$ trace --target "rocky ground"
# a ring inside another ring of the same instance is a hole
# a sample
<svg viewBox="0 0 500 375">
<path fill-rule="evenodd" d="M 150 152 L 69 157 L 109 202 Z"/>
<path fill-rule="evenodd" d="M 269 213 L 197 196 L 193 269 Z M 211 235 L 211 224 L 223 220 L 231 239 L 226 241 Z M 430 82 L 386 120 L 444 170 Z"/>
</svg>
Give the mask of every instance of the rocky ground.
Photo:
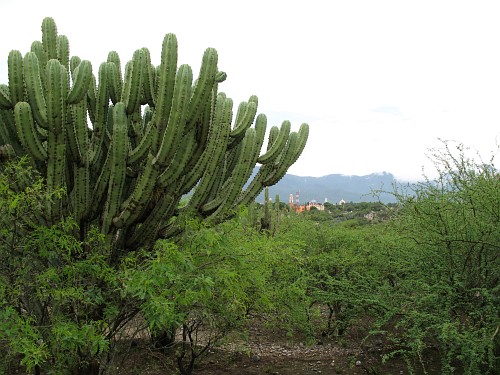
<svg viewBox="0 0 500 375">
<path fill-rule="evenodd" d="M 285 333 L 258 326 L 249 328 L 247 340 L 243 341 L 236 339 L 218 347 L 209 350 L 206 356 L 198 361 L 193 374 L 214 375 L 226 375 L 230 374 L 249 375 L 265 374 L 272 375 L 338 374 L 351 375 L 363 374 L 376 375 L 393 375 L 410 374 L 404 359 L 396 357 L 383 364 L 382 356 L 391 350 L 383 340 L 375 338 L 368 340 L 353 334 L 340 340 L 325 337 L 311 345 L 296 339 L 292 342 Z M 158 375 L 162 374 L 176 374 L 175 349 L 166 355 L 144 349 L 139 345 L 131 350 L 121 365 L 117 367 L 116 373 L 129 375 L 136 374 Z M 437 357 L 430 355 L 431 360 L 425 363 L 427 374 L 439 374 L 439 362 Z M 422 370 L 417 368 L 415 374 L 424 374 Z"/>
</svg>

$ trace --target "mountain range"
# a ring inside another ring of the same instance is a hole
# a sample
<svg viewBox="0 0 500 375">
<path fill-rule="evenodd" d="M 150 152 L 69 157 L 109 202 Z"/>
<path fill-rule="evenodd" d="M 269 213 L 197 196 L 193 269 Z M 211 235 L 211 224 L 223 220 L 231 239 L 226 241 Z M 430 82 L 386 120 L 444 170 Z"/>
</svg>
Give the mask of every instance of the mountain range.
<svg viewBox="0 0 500 375">
<path fill-rule="evenodd" d="M 384 203 L 392 203 L 397 201 L 391 193 L 396 180 L 392 174 L 387 172 L 382 172 L 361 176 L 337 174 L 332 174 L 320 177 L 300 176 L 290 174 L 286 174 L 276 185 L 269 187 L 269 195 L 273 202 L 277 193 L 279 195 L 280 201 L 288 203 L 291 193 L 295 201 L 298 192 L 300 203 L 305 203 L 313 201 L 320 203 L 327 201 L 334 204 L 342 200 L 346 202 L 371 202 L 380 201 Z M 265 200 L 263 191 L 255 200 L 261 203 Z M 374 194 L 375 191 L 383 191 L 382 193 Z"/>
</svg>

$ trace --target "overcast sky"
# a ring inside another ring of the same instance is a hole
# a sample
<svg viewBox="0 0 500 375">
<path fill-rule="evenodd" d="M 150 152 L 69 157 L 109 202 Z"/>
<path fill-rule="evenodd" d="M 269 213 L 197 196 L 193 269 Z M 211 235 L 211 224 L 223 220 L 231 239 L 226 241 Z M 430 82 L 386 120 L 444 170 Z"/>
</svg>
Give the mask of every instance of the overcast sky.
<svg viewBox="0 0 500 375">
<path fill-rule="evenodd" d="M 95 72 L 110 50 L 118 51 L 123 64 L 131 59 L 134 49 L 149 47 L 154 65 L 159 64 L 163 36 L 169 32 L 176 33 L 179 44 L 179 63 L 190 63 L 197 77 L 204 48 L 213 47 L 219 51 L 219 69 L 227 72 L 228 78 L 219 88 L 238 103 L 255 93 L 259 98 L 259 110 L 268 116 L 269 126 L 281 124 L 282 120 L 289 119 L 295 131 L 303 121 L 310 124 L 310 138 L 302 156 L 290 169 L 290 173 L 305 176 L 319 176 L 336 173 L 359 175 L 385 171 L 393 173 L 399 180 L 420 179 L 423 165 L 427 173 L 433 174 L 426 156 L 427 150 L 440 146 L 439 138 L 461 142 L 475 149 L 487 159 L 499 151 L 500 137 L 500 7 L 499 1 L 385 0 L 306 0 L 259 0 L 245 1 L 229 0 L 123 1 L 89 0 L 77 2 L 48 0 L 32 0 L 28 1 L 0 0 L 0 83 L 7 83 L 6 61 L 10 50 L 17 49 L 26 54 L 33 40 L 41 40 L 40 26 L 43 18 L 48 15 L 55 19 L 59 33 L 68 36 L 72 54 L 91 61 Z"/>
</svg>

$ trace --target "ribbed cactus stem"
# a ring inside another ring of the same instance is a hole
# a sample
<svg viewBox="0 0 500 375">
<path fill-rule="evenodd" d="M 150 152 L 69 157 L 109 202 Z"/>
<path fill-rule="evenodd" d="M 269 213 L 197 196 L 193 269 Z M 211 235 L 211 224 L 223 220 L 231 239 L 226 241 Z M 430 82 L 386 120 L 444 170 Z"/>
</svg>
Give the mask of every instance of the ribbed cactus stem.
<svg viewBox="0 0 500 375">
<path fill-rule="evenodd" d="M 167 164 L 176 152 L 179 145 L 178 139 L 179 139 L 183 132 L 183 128 L 186 122 L 191 87 L 193 78 L 191 68 L 187 65 L 181 65 L 177 73 L 175 83 L 172 104 L 172 109 L 170 110 L 168 122 L 163 137 L 160 147 L 156 156 L 158 164 L 163 167 L 167 165 Z"/>
<path fill-rule="evenodd" d="M 70 90 L 68 95 L 67 102 L 70 104 L 75 104 L 80 102 L 85 98 L 92 80 L 92 66 L 89 60 L 82 60 L 74 70 L 73 79 L 73 85 Z"/>
<path fill-rule="evenodd" d="M 143 68 L 142 67 L 144 59 L 143 55 L 143 51 L 139 49 L 135 51 L 132 60 L 126 64 L 125 73 L 125 77 L 121 95 L 121 101 L 126 105 L 126 114 L 131 114 L 137 110 L 140 106 L 141 84 Z"/>
<path fill-rule="evenodd" d="M 187 129 L 191 129 L 199 118 L 200 117 L 205 106 L 210 97 L 213 86 L 215 82 L 215 77 L 217 70 L 218 55 L 216 50 L 212 48 L 207 48 L 204 53 L 197 83 L 189 103 L 189 116 L 187 120 Z"/>
<path fill-rule="evenodd" d="M 176 35 L 172 34 L 167 34 L 164 38 L 162 47 L 161 64 L 157 73 L 159 78 L 158 87 L 158 91 L 156 97 L 156 109 L 152 120 L 155 124 L 159 134 L 163 134 L 167 125 L 172 103 L 175 83 L 175 79 L 177 68 L 177 52 L 178 48 Z M 156 151 L 159 149 L 160 143 L 164 140 L 159 136 L 157 142 L 154 146 Z"/>
<path fill-rule="evenodd" d="M 45 129 L 48 129 L 47 111 L 46 102 L 43 88 L 39 63 L 39 60 L 35 52 L 28 52 L 24 58 L 24 79 L 29 102 L 35 119 L 38 124 Z"/>
<path fill-rule="evenodd" d="M 42 42 L 46 57 L 46 61 L 53 59 L 57 59 L 57 27 L 54 20 L 49 17 L 45 17 L 42 23 Z"/>
<path fill-rule="evenodd" d="M 279 131 L 278 135 L 274 141 L 268 149 L 267 152 L 258 158 L 258 162 L 264 164 L 271 162 L 275 159 L 284 148 L 289 135 L 290 134 L 291 124 L 289 121 L 284 121 Z"/>
<path fill-rule="evenodd" d="M 66 70 L 69 72 L 70 64 L 69 66 L 70 58 L 69 43 L 68 38 L 64 35 L 58 35 L 57 38 L 57 58 L 62 65 L 65 66 Z"/>
<path fill-rule="evenodd" d="M 17 104 L 16 103 L 24 100 L 24 91 L 23 68 L 23 59 L 20 51 L 14 50 L 9 53 L 8 60 L 8 76 L 9 82 L 10 100 L 13 105 Z"/>
<path fill-rule="evenodd" d="M 34 125 L 32 112 L 29 104 L 25 102 L 18 102 L 14 108 L 16 126 L 19 137 L 23 146 L 34 159 L 41 161 L 45 161 L 47 158 L 47 151 L 40 140 L 37 133 L 38 133 Z"/>
<path fill-rule="evenodd" d="M 102 229 L 103 233 L 109 233 L 113 217 L 118 213 L 123 197 L 123 190 L 126 174 L 126 164 L 128 152 L 128 123 L 126 113 L 126 107 L 124 103 L 118 102 L 113 108 L 114 119 L 112 139 L 110 150 L 110 176 L 106 206 L 106 211 L 104 212 Z"/>
<path fill-rule="evenodd" d="M 271 228 L 271 215 L 269 205 L 270 207 L 269 189 L 267 186 L 264 190 L 264 204 L 263 206 L 264 210 L 264 214 L 262 219 L 261 220 L 261 229 L 264 230 L 269 231 Z"/>
</svg>

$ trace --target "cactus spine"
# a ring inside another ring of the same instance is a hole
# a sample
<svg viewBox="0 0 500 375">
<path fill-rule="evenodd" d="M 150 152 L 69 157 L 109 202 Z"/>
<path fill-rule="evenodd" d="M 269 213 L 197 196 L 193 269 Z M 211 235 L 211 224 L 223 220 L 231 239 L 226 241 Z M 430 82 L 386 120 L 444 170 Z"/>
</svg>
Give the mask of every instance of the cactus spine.
<svg viewBox="0 0 500 375">
<path fill-rule="evenodd" d="M 204 52 L 198 77 L 194 79 L 191 68 L 186 64 L 178 66 L 177 40 L 174 34 L 167 34 L 163 40 L 160 65 L 155 69 L 148 49 L 137 49 L 126 65 L 122 76 L 122 63 L 116 51 L 110 52 L 94 76 L 90 62 L 71 55 L 67 37 L 58 34 L 54 20 L 48 17 L 42 21 L 42 41 L 34 41 L 23 59 L 19 51 L 11 51 L 8 57 L 8 85 L 0 84 L 0 163 L 16 155 L 29 155 L 46 180 L 48 189 L 66 189 L 66 197 L 47 204 L 45 215 L 48 225 L 62 217 L 72 215 L 85 229 L 91 224 L 97 225 L 115 247 L 149 246 L 160 236 L 168 236 L 181 230 L 172 219 L 187 212 L 215 222 L 225 219 L 237 205 L 251 202 L 264 188 L 277 182 L 301 153 L 307 140 L 308 126 L 304 123 L 298 132 L 291 132 L 291 124 L 286 121 L 280 127 L 272 127 L 267 143 L 267 151 L 260 155 L 264 143 L 267 123 L 265 115 L 257 113 L 258 99 L 254 95 L 240 105 L 233 121 L 233 101 L 218 89 L 227 75 L 218 69 L 218 55 L 215 49 L 207 48 Z M 177 209 L 181 197 L 193 191 L 185 208 Z M 263 164 L 256 176 L 247 184 L 257 163 Z"/>
</svg>

